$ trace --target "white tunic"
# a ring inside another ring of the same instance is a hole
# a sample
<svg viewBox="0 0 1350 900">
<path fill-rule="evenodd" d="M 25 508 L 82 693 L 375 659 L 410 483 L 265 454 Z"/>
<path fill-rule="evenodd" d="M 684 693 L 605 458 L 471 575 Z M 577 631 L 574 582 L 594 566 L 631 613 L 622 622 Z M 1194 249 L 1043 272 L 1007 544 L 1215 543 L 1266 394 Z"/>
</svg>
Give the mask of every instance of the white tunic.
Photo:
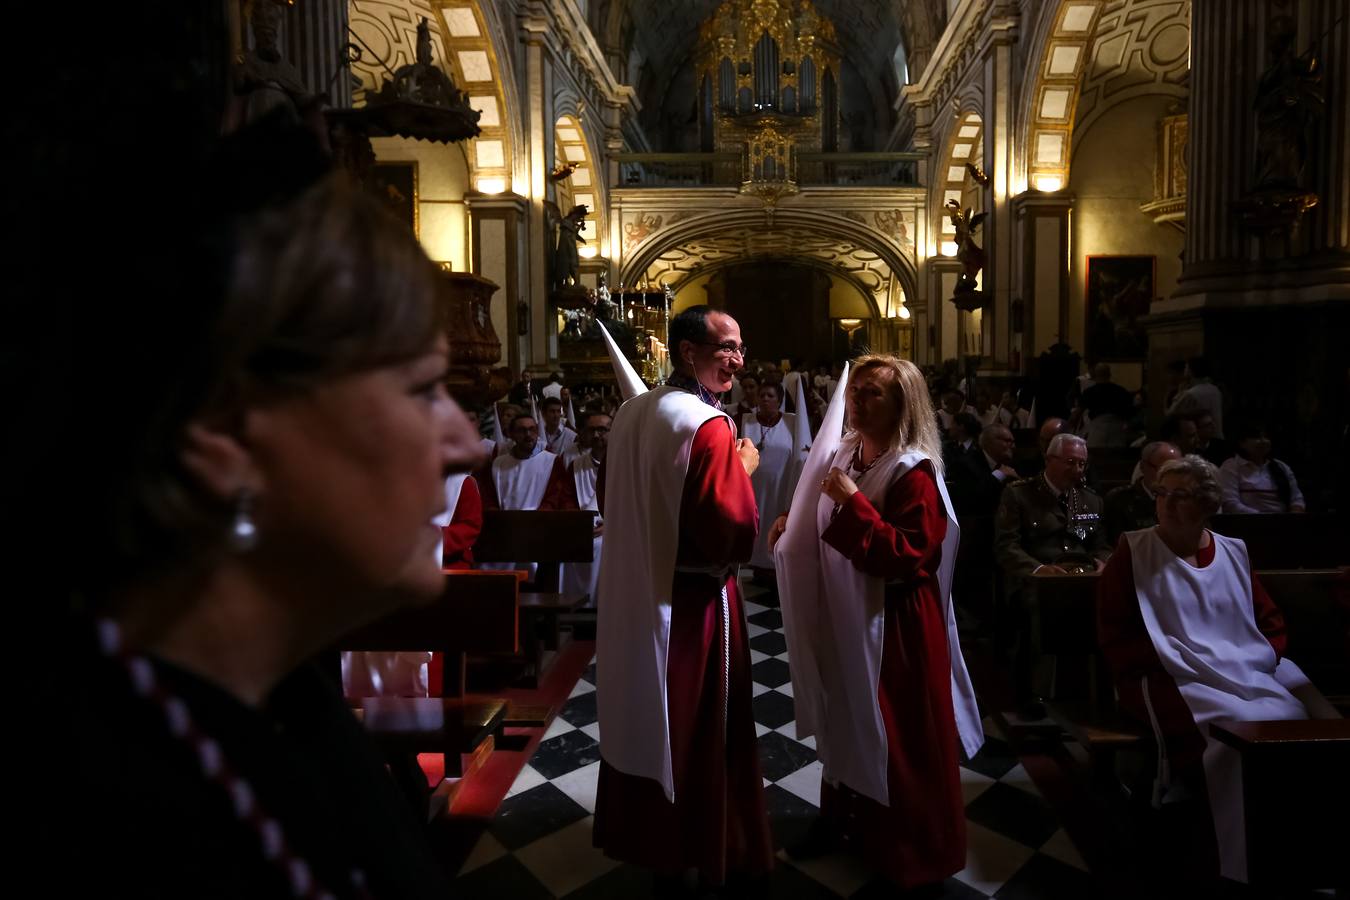
<svg viewBox="0 0 1350 900">
<path fill-rule="evenodd" d="M 1211 721 L 1305 719 L 1308 712 L 1289 690 L 1309 682 L 1290 659 L 1279 660 L 1255 621 L 1248 555 L 1244 542 L 1211 533 L 1216 553 L 1210 565 L 1198 569 L 1176 556 L 1152 528 L 1127 533 L 1140 612 L 1161 664 L 1174 681 L 1207 744 L 1202 758 L 1219 850 L 1221 875 L 1245 882 L 1247 874 L 1240 757 L 1234 749 L 1213 739 L 1208 732 Z M 1159 733 L 1160 751 L 1166 747 Z"/>
<path fill-rule="evenodd" d="M 772 523 L 789 507 L 798 466 L 795 457 L 796 442 L 795 435 L 797 417 L 793 414 L 783 414 L 773 426 L 765 428 L 752 413 L 743 417 L 742 436 L 755 444 L 760 454 L 759 465 L 751 476 L 761 527 L 755 543 L 750 565 L 766 569 L 773 569 L 773 560 L 767 546 L 767 537 Z"/>
<path fill-rule="evenodd" d="M 705 422 L 720 417 L 734 430 L 731 419 L 686 391 L 664 385 L 636 396 L 621 405 L 613 421 L 606 461 L 607 495 L 605 552 L 601 559 L 598 592 L 607 599 L 597 610 L 597 697 L 602 757 L 619 772 L 659 781 L 669 801 L 675 802 L 669 732 L 666 674 L 675 560 L 678 548 L 680 506 L 694 435 Z"/>
<path fill-rule="evenodd" d="M 538 452 L 530 458 L 521 460 L 508 453 L 498 457 L 492 464 L 492 477 L 500 508 L 506 510 L 536 510 L 543 498 L 556 457 L 552 453 Z"/>
<path fill-rule="evenodd" d="M 595 606 L 598 595 L 598 585 L 603 536 L 593 537 L 593 561 L 589 563 L 566 563 L 562 565 L 561 578 L 561 590 L 566 593 L 586 593 L 591 597 L 588 605 Z M 569 471 L 574 481 L 579 508 L 585 510 L 598 510 L 597 491 L 598 466 L 588 451 L 574 457 L 569 467 Z M 598 516 L 595 523 L 601 523 Z"/>
</svg>

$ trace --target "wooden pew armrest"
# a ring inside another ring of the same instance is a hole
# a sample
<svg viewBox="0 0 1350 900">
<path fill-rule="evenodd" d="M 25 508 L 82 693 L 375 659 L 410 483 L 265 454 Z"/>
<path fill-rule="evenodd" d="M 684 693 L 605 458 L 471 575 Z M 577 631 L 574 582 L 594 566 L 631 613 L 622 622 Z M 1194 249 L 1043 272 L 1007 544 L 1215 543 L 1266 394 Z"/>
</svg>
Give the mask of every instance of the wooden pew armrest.
<svg viewBox="0 0 1350 900">
<path fill-rule="evenodd" d="M 1242 752 L 1258 752 L 1292 746 L 1313 744 L 1322 746 L 1341 745 L 1350 752 L 1350 719 L 1310 719 L 1306 720 L 1221 722 L 1211 724 L 1211 734 L 1218 740 Z"/>
</svg>

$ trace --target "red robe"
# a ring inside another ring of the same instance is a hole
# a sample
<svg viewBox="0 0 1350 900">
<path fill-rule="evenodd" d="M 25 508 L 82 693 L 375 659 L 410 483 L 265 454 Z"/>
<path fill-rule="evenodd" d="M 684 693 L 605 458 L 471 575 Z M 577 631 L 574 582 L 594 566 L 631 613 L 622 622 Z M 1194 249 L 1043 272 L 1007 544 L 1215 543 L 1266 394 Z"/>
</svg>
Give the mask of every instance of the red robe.
<svg viewBox="0 0 1350 900">
<path fill-rule="evenodd" d="M 482 528 L 483 514 L 483 504 L 479 488 L 475 479 L 471 477 L 464 480 L 457 504 L 449 524 L 444 527 L 444 537 L 442 563 L 444 569 L 471 569 L 473 565 L 472 549 Z"/>
<path fill-rule="evenodd" d="M 1132 557 L 1127 539 L 1123 535 L 1099 578 L 1097 591 L 1098 642 L 1114 677 L 1121 709 L 1146 728 L 1151 727 L 1143 696 L 1142 679 L 1148 676 L 1149 700 L 1167 742 L 1171 766 L 1176 773 L 1198 768 L 1206 743 L 1172 677 L 1163 669 L 1142 617 L 1134 581 Z M 1255 621 L 1279 658 L 1284 657 L 1287 641 L 1282 614 L 1253 573 L 1251 579 Z M 1215 558 L 1215 546 L 1212 542 L 1196 554 L 1198 567 L 1208 566 Z"/>
<path fill-rule="evenodd" d="M 542 500 L 539 507 L 540 510 L 580 510 L 575 479 L 570 464 L 560 456 L 555 462 Z"/>
<path fill-rule="evenodd" d="M 464 481 L 450 523 L 443 528 L 444 535 L 442 561 L 443 569 L 466 570 L 473 568 L 472 548 L 482 528 L 482 499 L 475 478 L 471 476 Z M 441 696 L 444 654 L 434 651 L 428 666 L 428 695 L 434 697 Z"/>
<path fill-rule="evenodd" d="M 767 819 L 751 704 L 750 656 L 742 604 L 734 576 L 722 581 L 709 575 L 675 572 L 667 665 L 668 711 L 675 803 L 668 802 L 659 781 L 625 774 L 601 761 L 594 826 L 594 843 L 612 857 L 671 875 L 693 867 L 710 883 L 723 883 L 729 871 L 763 875 L 773 867 L 773 849 Z M 759 523 L 752 487 L 734 450 L 735 434 L 720 417 L 702 425 L 693 439 L 681 503 L 676 566 L 736 566 L 750 558 Z M 730 696 L 723 696 L 722 584 L 729 598 Z M 599 504 L 604 509 L 604 470 L 602 466 L 597 487 Z"/>
<path fill-rule="evenodd" d="M 880 514 L 860 491 L 842 506 L 821 539 L 847 557 L 864 574 L 888 580 L 885 598 L 883 650 L 877 696 L 887 738 L 887 783 L 890 806 L 883 806 L 841 784 L 837 787 L 822 782 L 821 815 L 877 869 L 903 889 L 938 882 L 966 866 L 966 828 L 959 770 L 959 744 L 952 702 L 951 669 L 947 632 L 939 596 L 938 571 L 947 522 L 930 463 L 924 462 L 904 474 L 889 487 Z"/>
</svg>

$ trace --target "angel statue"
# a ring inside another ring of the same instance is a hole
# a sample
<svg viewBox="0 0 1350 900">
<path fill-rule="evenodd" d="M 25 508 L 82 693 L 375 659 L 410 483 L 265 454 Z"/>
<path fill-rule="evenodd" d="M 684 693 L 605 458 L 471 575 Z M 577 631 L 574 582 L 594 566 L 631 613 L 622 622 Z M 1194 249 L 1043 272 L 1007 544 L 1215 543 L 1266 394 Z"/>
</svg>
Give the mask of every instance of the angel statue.
<svg viewBox="0 0 1350 900">
<path fill-rule="evenodd" d="M 975 244 L 973 234 L 987 216 L 985 211 L 973 215 L 970 208 L 962 209 L 958 201 L 950 200 L 946 205 L 949 217 L 955 229 L 955 241 L 957 248 L 957 259 L 963 264 L 963 270 L 955 290 L 956 294 L 976 291 L 976 277 L 985 265 L 986 257 L 984 249 Z"/>
<path fill-rule="evenodd" d="M 587 243 L 579 232 L 584 230 L 587 207 L 583 205 L 576 205 L 560 219 L 557 242 L 554 254 L 553 281 L 557 289 L 572 284 L 579 284 L 579 256 L 577 245 Z"/>
</svg>

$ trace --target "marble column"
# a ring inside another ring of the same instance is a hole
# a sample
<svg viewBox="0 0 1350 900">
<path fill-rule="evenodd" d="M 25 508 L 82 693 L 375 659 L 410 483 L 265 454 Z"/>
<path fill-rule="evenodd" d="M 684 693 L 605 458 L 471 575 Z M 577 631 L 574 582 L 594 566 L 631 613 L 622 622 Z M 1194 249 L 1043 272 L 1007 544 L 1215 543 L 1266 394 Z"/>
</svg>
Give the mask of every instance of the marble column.
<svg viewBox="0 0 1350 900">
<path fill-rule="evenodd" d="M 1021 322 L 1010 316 L 1009 329 L 1015 340 L 1014 347 L 1023 371 L 1029 361 L 1067 334 L 1069 305 L 1069 219 L 1074 198 L 1063 192 L 1046 193 L 1030 190 L 1015 198 L 1012 204 L 1017 223 L 1020 278 L 1017 286 L 1022 307 Z"/>
<path fill-rule="evenodd" d="M 341 49 L 348 41 L 348 0 L 306 0 L 288 9 L 282 39 L 285 57 L 296 66 L 310 91 L 316 93 L 327 91 L 331 108 L 341 109 L 352 107 L 352 77 L 350 69 L 344 68 L 338 73 L 339 63 L 344 57 Z"/>
<path fill-rule="evenodd" d="M 530 202 L 526 198 L 511 194 L 484 195 L 470 192 L 466 197 L 470 226 L 470 255 L 472 272 L 494 282 L 500 289 L 493 294 L 490 305 L 492 324 L 501 342 L 503 357 L 500 364 L 509 366 L 516 375 L 523 366 L 535 364 L 529 353 L 529 335 L 521 336 L 519 327 L 518 302 L 527 301 L 530 268 L 526 256 L 529 245 L 527 223 Z"/>
<path fill-rule="evenodd" d="M 1011 190 L 1013 178 L 1016 104 L 1017 96 L 1013 83 L 1013 25 L 1005 16 L 990 22 L 991 37 L 983 59 L 983 167 L 991 180 L 985 191 L 985 208 L 989 212 L 979 237 L 988 254 L 980 285 L 990 298 L 983 312 L 981 353 L 985 367 L 1005 371 L 1009 368 L 1012 345 L 1009 325 L 1011 304 L 1018 291 L 1015 275 L 1015 255 L 1014 206 Z"/>
<path fill-rule="evenodd" d="M 524 347 L 528 365 L 547 365 L 548 359 L 549 313 L 547 267 L 549 231 L 545 216 L 546 179 L 553 134 L 551 69 L 547 45 L 548 26 L 544 19 L 522 18 L 522 34 L 525 45 L 527 148 L 530 191 L 528 217 L 528 283 L 526 298 L 529 305 L 529 335 Z"/>
<path fill-rule="evenodd" d="M 1192 6 L 1191 74 L 1189 116 L 1187 228 L 1183 269 L 1174 295 L 1155 307 L 1154 313 L 1168 314 L 1208 307 L 1226 308 L 1350 299 L 1350 101 L 1350 17 L 1345 16 L 1345 5 L 1314 0 L 1233 0 L 1220 4 L 1198 3 Z M 1282 17 L 1292 21 L 1296 29 L 1295 51 L 1298 55 L 1314 47 L 1322 69 L 1321 87 L 1326 102 L 1319 121 L 1309 132 L 1309 154 L 1300 187 L 1318 194 L 1318 204 L 1305 214 L 1292 236 L 1265 235 L 1245 225 L 1239 210 L 1255 189 L 1255 162 L 1258 136 L 1254 110 L 1259 80 L 1272 61 L 1268 51 L 1275 22 Z"/>
</svg>

